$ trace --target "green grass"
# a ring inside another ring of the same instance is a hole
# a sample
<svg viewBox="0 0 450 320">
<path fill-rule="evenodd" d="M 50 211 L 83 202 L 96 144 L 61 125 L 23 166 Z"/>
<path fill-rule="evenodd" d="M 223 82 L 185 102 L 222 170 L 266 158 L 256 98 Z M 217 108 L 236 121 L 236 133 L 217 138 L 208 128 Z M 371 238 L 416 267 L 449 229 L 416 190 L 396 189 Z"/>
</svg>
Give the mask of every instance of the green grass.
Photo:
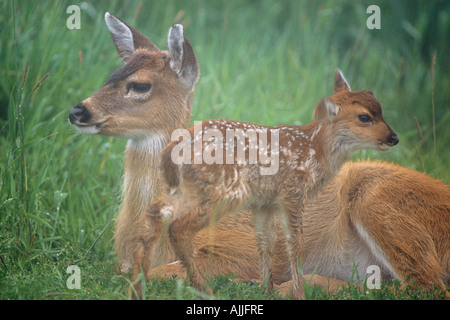
<svg viewBox="0 0 450 320">
<path fill-rule="evenodd" d="M 226 118 L 269 125 L 282 124 L 304 124 L 310 121 L 317 100 L 332 93 L 334 68 L 341 68 L 353 90 L 372 89 L 382 104 L 386 120 L 400 137 L 400 144 L 388 152 L 360 151 L 353 159 L 381 159 L 422 171 L 449 184 L 450 98 L 449 59 L 449 5 L 444 1 L 373 1 L 230 1 L 143 1 L 137 21 L 136 14 L 140 1 L 95 1 L 82 5 L 82 1 L 7 1 L 0 2 L 0 214 L 0 299 L 126 299 L 130 277 L 113 275 L 115 259 L 112 239 L 114 222 L 120 200 L 125 140 L 111 138 L 79 136 L 67 122 L 70 108 L 97 90 L 121 64 L 103 20 L 105 11 L 110 11 L 145 33 L 161 48 L 166 48 L 168 28 L 175 22 L 182 23 L 198 57 L 201 69 L 201 77 L 196 88 L 192 121 L 213 118 Z M 210 284 L 220 299 L 272 299 L 280 296 L 264 296 L 257 285 L 236 283 L 228 277 L 219 277 Z M 367 293 L 348 290 L 331 296 L 314 288 L 310 299 L 434 299 L 433 294 L 402 291 L 399 297 L 389 293 L 387 289 Z M 199 294 L 180 281 L 166 280 L 147 284 L 146 298 L 154 299 L 195 299 Z M 372 3 L 381 7 L 382 30 L 367 30 L 365 9 Z M 81 30 L 68 30 L 66 8 L 73 3 L 82 6 Z M 79 291 L 66 288 L 67 267 L 73 264 L 80 266 L 82 287 Z M 432 69 L 432 54 L 436 52 L 436 62 Z"/>
</svg>

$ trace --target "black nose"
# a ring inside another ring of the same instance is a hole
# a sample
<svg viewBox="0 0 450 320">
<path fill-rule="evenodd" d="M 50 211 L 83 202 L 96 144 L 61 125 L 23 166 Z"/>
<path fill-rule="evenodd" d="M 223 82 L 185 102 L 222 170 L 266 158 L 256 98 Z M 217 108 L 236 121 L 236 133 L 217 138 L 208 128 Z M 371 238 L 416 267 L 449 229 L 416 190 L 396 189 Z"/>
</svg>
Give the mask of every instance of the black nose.
<svg viewBox="0 0 450 320">
<path fill-rule="evenodd" d="M 393 133 L 388 137 L 387 142 L 388 144 L 393 146 L 398 144 L 399 143 L 399 139 L 397 135 L 394 133 Z"/>
<path fill-rule="evenodd" d="M 72 108 L 69 114 L 69 119 L 70 123 L 74 124 L 79 123 L 87 123 L 91 117 L 91 116 L 85 105 L 83 103 L 79 103 L 79 104 Z"/>
</svg>

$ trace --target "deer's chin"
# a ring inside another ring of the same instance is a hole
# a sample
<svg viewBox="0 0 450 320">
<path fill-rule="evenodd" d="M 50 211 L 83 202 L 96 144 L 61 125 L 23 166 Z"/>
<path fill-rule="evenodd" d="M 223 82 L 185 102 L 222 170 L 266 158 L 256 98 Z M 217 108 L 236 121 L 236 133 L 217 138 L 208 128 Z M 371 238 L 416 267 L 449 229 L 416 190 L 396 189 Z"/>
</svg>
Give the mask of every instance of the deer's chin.
<svg viewBox="0 0 450 320">
<path fill-rule="evenodd" d="M 391 145 L 380 142 L 378 145 L 378 149 L 384 151 L 384 150 L 388 150 L 394 146 L 392 145 Z"/>
<path fill-rule="evenodd" d="M 98 126 L 96 125 L 75 125 L 76 129 L 81 133 L 87 135 L 93 135 L 98 134 L 100 130 Z"/>
</svg>

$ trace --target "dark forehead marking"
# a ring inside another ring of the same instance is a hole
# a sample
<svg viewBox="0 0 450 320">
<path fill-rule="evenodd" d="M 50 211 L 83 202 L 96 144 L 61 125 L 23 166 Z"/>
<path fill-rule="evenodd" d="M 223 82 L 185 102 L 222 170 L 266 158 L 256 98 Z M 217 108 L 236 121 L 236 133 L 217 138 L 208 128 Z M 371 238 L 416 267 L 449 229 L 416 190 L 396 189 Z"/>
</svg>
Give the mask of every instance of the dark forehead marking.
<svg viewBox="0 0 450 320">
<path fill-rule="evenodd" d="M 149 66 L 151 58 L 148 54 L 139 53 L 134 56 L 129 62 L 122 67 L 118 69 L 113 73 L 105 84 L 106 85 L 113 83 L 120 82 L 144 67 Z"/>
<path fill-rule="evenodd" d="M 369 91 L 363 90 L 364 91 L 354 92 L 350 92 L 350 97 L 348 98 L 352 99 L 352 102 L 356 102 L 362 105 L 367 108 L 370 113 L 374 116 L 381 115 L 382 111 L 381 106 L 379 102 L 375 97 L 373 93 Z"/>
</svg>

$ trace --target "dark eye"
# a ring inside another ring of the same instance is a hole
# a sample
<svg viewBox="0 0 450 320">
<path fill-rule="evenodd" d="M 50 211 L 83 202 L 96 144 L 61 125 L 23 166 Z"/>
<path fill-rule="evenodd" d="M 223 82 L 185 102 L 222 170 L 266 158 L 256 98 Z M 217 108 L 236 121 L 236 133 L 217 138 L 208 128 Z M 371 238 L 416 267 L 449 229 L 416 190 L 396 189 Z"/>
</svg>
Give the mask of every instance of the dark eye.
<svg viewBox="0 0 450 320">
<path fill-rule="evenodd" d="M 150 90 L 151 86 L 151 84 L 149 83 L 140 83 L 132 82 L 128 84 L 128 92 L 130 89 L 138 93 L 144 93 Z"/>
<path fill-rule="evenodd" d="M 371 117 L 369 115 L 363 114 L 362 115 L 358 115 L 358 119 L 363 123 L 366 123 L 371 122 Z"/>
</svg>

